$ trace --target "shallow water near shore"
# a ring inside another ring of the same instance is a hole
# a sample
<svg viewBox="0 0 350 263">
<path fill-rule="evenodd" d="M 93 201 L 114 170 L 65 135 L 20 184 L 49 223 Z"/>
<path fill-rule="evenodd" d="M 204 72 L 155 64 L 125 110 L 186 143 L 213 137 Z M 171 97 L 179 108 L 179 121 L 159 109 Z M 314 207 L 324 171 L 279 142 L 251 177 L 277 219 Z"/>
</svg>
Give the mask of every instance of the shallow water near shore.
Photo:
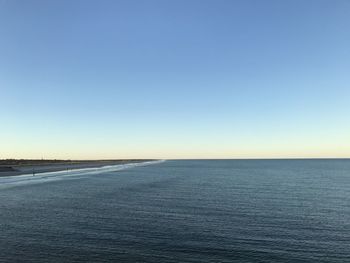
<svg viewBox="0 0 350 263">
<path fill-rule="evenodd" d="M 0 179 L 0 262 L 346 262 L 350 260 L 350 160 L 206 160 L 168 161 L 122 167 L 109 167 L 42 175 L 36 178 L 25 176 Z"/>
<path fill-rule="evenodd" d="M 6 176 L 0 177 L 0 189 L 13 186 L 17 186 L 20 184 L 35 184 L 42 183 L 50 181 L 62 180 L 75 179 L 86 176 L 97 174 L 101 174 L 109 172 L 114 172 L 122 170 L 136 167 L 141 166 L 145 166 L 160 163 L 165 160 L 156 160 L 154 161 L 136 162 L 121 164 L 112 165 L 108 165 L 100 167 L 93 167 L 73 169 L 63 169 L 59 171 L 48 172 L 36 173 L 35 174 L 31 173 L 21 175 L 11 176 Z"/>
</svg>

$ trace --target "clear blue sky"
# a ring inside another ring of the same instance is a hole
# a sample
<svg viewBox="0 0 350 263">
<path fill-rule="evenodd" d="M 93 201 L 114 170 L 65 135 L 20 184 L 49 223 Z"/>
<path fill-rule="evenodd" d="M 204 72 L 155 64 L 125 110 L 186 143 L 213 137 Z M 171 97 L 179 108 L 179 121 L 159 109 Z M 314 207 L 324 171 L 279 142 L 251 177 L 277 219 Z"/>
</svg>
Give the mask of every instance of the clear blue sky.
<svg viewBox="0 0 350 263">
<path fill-rule="evenodd" d="M 283 157 L 350 157 L 350 1 L 344 0 L 237 1 L 233 0 L 188 0 L 62 1 L 32 1 L 0 0 L 0 158 L 224 158 Z"/>
</svg>

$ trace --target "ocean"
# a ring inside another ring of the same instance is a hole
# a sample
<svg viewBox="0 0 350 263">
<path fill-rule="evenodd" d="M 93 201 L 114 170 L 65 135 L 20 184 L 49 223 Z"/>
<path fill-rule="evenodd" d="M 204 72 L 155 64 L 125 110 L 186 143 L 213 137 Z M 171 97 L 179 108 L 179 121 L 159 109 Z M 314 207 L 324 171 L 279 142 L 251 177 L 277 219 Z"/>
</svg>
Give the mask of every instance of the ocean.
<svg viewBox="0 0 350 263">
<path fill-rule="evenodd" d="M 331 159 L 327 160 L 316 159 L 312 160 L 170 160 L 161 162 L 44 174 L 35 176 L 27 175 L 9 178 L 0 178 L 0 262 L 205 262 L 350 262 L 350 160 Z"/>
</svg>

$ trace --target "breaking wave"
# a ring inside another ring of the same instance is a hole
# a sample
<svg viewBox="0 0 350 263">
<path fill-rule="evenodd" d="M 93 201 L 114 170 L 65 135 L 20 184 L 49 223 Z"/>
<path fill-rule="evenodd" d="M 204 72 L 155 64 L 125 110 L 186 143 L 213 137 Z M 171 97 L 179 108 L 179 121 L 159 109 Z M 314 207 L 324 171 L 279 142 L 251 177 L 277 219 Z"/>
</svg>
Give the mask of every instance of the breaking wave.
<svg viewBox="0 0 350 263">
<path fill-rule="evenodd" d="M 27 174 L 15 176 L 10 176 L 0 177 L 0 188 L 9 187 L 7 186 L 34 183 L 41 183 L 50 181 L 54 181 L 66 179 L 77 179 L 82 176 L 98 174 L 118 171 L 132 168 L 137 167 L 150 165 L 157 164 L 164 162 L 166 160 L 157 160 L 155 161 L 151 161 L 136 163 L 119 164 L 115 165 L 111 165 L 100 167 L 88 168 L 84 168 L 68 170 L 64 170 L 52 172 L 37 173 L 34 177 L 33 174 Z"/>
</svg>

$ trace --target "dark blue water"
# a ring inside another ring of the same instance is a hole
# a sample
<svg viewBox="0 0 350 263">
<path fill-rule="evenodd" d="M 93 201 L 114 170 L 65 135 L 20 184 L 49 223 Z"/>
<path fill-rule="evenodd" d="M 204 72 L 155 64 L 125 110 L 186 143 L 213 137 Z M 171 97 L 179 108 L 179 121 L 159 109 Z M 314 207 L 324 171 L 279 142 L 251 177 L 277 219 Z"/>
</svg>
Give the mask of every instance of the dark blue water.
<svg viewBox="0 0 350 263">
<path fill-rule="evenodd" d="M 0 188 L 0 262 L 7 262 L 350 262 L 350 160 L 216 160 L 212 161 L 169 161 L 159 164 L 116 171 L 65 177 L 58 180 L 43 180 L 32 183 L 13 184 Z"/>
</svg>

